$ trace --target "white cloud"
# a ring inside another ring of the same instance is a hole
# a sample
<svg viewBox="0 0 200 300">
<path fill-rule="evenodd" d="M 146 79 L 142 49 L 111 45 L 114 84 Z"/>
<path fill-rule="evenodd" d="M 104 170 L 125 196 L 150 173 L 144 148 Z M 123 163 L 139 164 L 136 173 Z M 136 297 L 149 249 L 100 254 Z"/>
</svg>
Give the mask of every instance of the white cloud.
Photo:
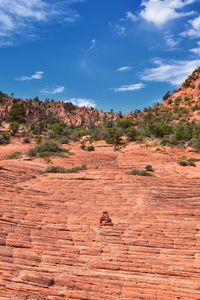
<svg viewBox="0 0 200 300">
<path fill-rule="evenodd" d="M 191 11 L 181 11 L 185 6 L 190 4 L 194 2 L 196 0 L 146 0 L 142 1 L 142 3 L 143 10 L 139 13 L 141 17 L 148 22 L 152 23 L 157 26 L 162 26 L 168 22 L 175 19 L 192 15 L 195 12 Z"/>
<path fill-rule="evenodd" d="M 71 5 L 76 2 L 83 2 L 80 0 L 75 1 L 73 0 L 57 0 L 53 1 L 43 0 L 0 0 L 0 47 L 13 45 L 22 38 L 31 38 L 35 37 L 35 31 L 36 25 L 43 23 L 44 24 L 53 21 L 72 22 L 76 21 L 79 16 L 75 11 L 71 9 Z"/>
<path fill-rule="evenodd" d="M 199 56 L 200 56 L 200 41 L 197 43 L 197 47 L 194 48 L 190 50 L 190 51 Z"/>
<path fill-rule="evenodd" d="M 126 20 L 129 20 L 134 22 L 135 21 L 139 18 L 131 12 L 129 11 L 127 11 L 126 14 Z"/>
<path fill-rule="evenodd" d="M 89 51 L 93 50 L 96 46 L 96 41 L 97 43 L 96 39 L 92 39 L 91 42 L 91 44 L 89 48 Z"/>
<path fill-rule="evenodd" d="M 135 84 L 123 85 L 117 88 L 113 88 L 111 89 L 115 92 L 123 92 L 134 91 L 139 90 L 144 88 L 146 86 L 142 83 L 139 83 Z"/>
<path fill-rule="evenodd" d="M 21 81 L 35 80 L 39 80 L 43 78 L 44 72 L 42 71 L 36 71 L 33 75 L 29 76 L 22 76 L 18 78 L 16 78 L 16 80 Z"/>
<path fill-rule="evenodd" d="M 63 93 L 65 89 L 65 87 L 63 86 L 58 86 L 54 88 L 45 88 L 39 92 L 46 94 L 54 94 L 52 95 Z"/>
<path fill-rule="evenodd" d="M 118 72 L 125 72 L 130 71 L 134 68 L 130 66 L 123 66 L 117 69 Z"/>
<path fill-rule="evenodd" d="M 200 65 L 200 58 L 195 60 L 173 61 L 166 62 L 166 63 L 159 60 L 155 60 L 154 62 L 156 66 L 157 67 L 146 69 L 141 76 L 142 79 L 146 81 L 163 82 L 168 82 L 172 85 L 176 86 L 181 84 L 194 70 L 196 67 Z"/>
<path fill-rule="evenodd" d="M 124 36 L 126 35 L 126 28 L 123 26 L 119 24 L 114 24 L 110 22 L 109 23 L 110 27 L 111 26 L 113 32 L 119 36 L 123 37 Z"/>
<path fill-rule="evenodd" d="M 189 25 L 188 29 L 183 32 L 182 34 L 183 36 L 196 37 L 200 37 L 200 16 L 196 17 L 195 19 L 191 20 L 188 21 Z"/>
<path fill-rule="evenodd" d="M 91 99 L 85 98 L 72 98 L 68 100 L 67 101 L 67 102 L 71 102 L 75 105 L 81 107 L 95 107 L 96 105 L 95 101 Z"/>
<path fill-rule="evenodd" d="M 167 46 L 171 49 L 177 48 L 175 47 L 180 43 L 180 39 L 175 39 L 173 35 L 173 34 L 168 33 L 166 34 L 165 34 L 164 38 Z"/>
</svg>

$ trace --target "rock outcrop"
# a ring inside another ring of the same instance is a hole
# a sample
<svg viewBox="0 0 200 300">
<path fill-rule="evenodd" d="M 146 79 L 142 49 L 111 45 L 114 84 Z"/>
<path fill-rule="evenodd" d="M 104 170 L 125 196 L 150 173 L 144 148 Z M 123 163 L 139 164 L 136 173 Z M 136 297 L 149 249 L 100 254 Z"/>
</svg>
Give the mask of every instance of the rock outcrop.
<svg viewBox="0 0 200 300">
<path fill-rule="evenodd" d="M 179 154 L 190 156 L 194 154 L 182 150 L 171 151 L 170 148 L 159 152 L 154 149 L 144 147 L 138 144 L 131 144 L 120 153 L 113 151 L 111 147 L 101 143 L 96 146 L 96 151 L 92 153 L 81 151 L 78 144 L 71 144 L 70 149 L 75 154 L 67 158 L 54 158 L 52 164 L 68 167 L 87 163 L 88 169 L 78 174 L 43 174 L 46 163 L 39 159 L 28 161 L 23 159 L 13 160 L 3 159 L 0 163 L 0 235 L 0 299 L 35 300 L 44 300 L 83 299 L 94 300 L 107 299 L 111 300 L 154 299 L 166 300 L 176 299 L 195 300 L 200 298 L 199 284 L 200 280 L 199 270 L 200 264 L 199 246 L 200 242 L 200 192 L 198 188 L 200 183 L 200 162 L 196 168 L 177 166 L 177 158 Z M 134 168 L 143 168 L 148 164 L 152 164 L 155 170 L 155 177 L 130 176 L 127 172 Z M 99 227 L 99 218 L 103 211 L 109 211 L 114 226 Z M 3 147 L 2 154 L 8 150 L 11 145 Z M 198 159 L 200 155 L 195 154 Z"/>
<path fill-rule="evenodd" d="M 178 89 L 170 96 L 164 101 L 163 105 L 168 107 L 171 109 L 177 108 L 178 109 L 183 108 L 188 109 L 188 113 L 190 116 L 191 120 L 200 120 L 200 67 L 194 71 L 185 81 L 179 89 Z"/>
<path fill-rule="evenodd" d="M 76 106 L 69 102 L 52 102 L 50 101 L 44 102 L 37 100 L 28 100 L 16 99 L 8 97 L 3 97 L 0 101 L 0 120 L 6 120 L 8 116 L 9 111 L 13 108 L 13 105 L 17 103 L 25 109 L 25 119 L 27 122 L 42 123 L 48 123 L 52 119 L 63 121 L 64 123 L 75 126 L 82 126 L 84 125 L 89 127 L 92 126 L 101 125 L 105 122 L 115 120 L 119 115 L 109 112 L 105 112 L 99 111 L 93 108 L 84 107 L 80 107 Z"/>
</svg>

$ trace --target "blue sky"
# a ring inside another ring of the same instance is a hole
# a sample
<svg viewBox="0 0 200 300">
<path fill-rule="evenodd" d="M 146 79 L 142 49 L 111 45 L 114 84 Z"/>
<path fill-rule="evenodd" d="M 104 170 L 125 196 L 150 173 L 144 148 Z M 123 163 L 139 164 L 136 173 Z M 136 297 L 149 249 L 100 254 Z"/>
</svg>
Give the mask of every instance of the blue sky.
<svg viewBox="0 0 200 300">
<path fill-rule="evenodd" d="M 3 0 L 0 3 L 0 62 L 1 66 L 0 89 L 9 94 L 14 93 L 15 97 L 30 98 L 37 96 L 41 99 L 50 98 L 72 102 L 80 106 L 87 105 L 108 111 L 112 110 L 125 112 L 151 105 L 161 100 L 166 91 L 175 89 L 200 63 L 200 0 L 151 0 L 145 1 L 127 0 Z"/>
</svg>

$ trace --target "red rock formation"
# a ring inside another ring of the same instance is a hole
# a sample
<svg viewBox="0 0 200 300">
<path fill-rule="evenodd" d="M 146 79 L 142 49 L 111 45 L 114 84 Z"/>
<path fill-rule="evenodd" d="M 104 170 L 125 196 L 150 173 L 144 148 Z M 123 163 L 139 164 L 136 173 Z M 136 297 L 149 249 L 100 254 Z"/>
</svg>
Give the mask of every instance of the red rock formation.
<svg viewBox="0 0 200 300">
<path fill-rule="evenodd" d="M 191 117 L 191 120 L 199 120 L 200 118 L 200 68 L 199 68 L 195 71 L 194 71 L 192 75 L 188 77 L 181 87 L 176 91 L 165 101 L 164 101 L 163 105 L 173 109 L 176 104 L 180 108 L 187 108 Z"/>
<path fill-rule="evenodd" d="M 109 121 L 113 120 L 117 118 L 117 114 L 103 112 L 96 110 L 92 108 L 83 107 L 79 107 L 69 103 L 49 102 L 43 102 L 35 100 L 18 100 L 11 98 L 7 97 L 0 101 L 0 119 L 6 119 L 10 110 L 13 106 L 13 104 L 17 102 L 25 108 L 26 112 L 26 117 L 27 121 L 31 121 L 37 123 L 48 121 L 52 117 L 56 118 L 70 125 L 74 125 L 78 126 L 87 125 L 87 126 L 103 124 L 105 121 Z"/>
<path fill-rule="evenodd" d="M 197 168 L 177 166 L 177 157 L 181 154 L 190 157 L 195 155 L 183 150 L 172 151 L 167 148 L 161 152 L 132 143 L 120 153 L 113 151 L 112 147 L 102 143 L 95 145 L 96 151 L 91 153 L 80 151 L 78 144 L 71 144 L 70 149 L 75 154 L 67 158 L 54 158 L 52 164 L 68 167 L 87 163 L 88 169 L 78 174 L 42 174 L 46 164 L 43 160 L 35 159 L 31 161 L 2 159 L 0 163 L 0 201 L 0 299 L 35 300 L 44 300 L 82 299 L 95 300 L 106 299 L 113 300 L 152 299 L 169 300 L 174 299 L 195 300 L 200 298 L 199 284 L 200 280 L 199 270 L 200 260 L 199 252 L 200 210 L 200 163 L 197 162 Z M 155 170 L 155 177 L 144 177 L 127 175 L 132 168 L 143 168 L 148 164 L 152 164 Z M 97 221 L 103 210 L 108 210 L 115 226 L 98 226 Z M 5 153 L 11 144 L 2 148 Z M 23 151 L 18 144 L 19 151 Z"/>
</svg>

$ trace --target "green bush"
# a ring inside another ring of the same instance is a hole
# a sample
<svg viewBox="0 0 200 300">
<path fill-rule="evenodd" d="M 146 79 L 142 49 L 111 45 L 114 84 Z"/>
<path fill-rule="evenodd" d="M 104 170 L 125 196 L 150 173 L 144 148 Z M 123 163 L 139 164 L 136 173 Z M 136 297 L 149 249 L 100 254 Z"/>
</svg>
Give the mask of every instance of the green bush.
<svg viewBox="0 0 200 300">
<path fill-rule="evenodd" d="M 66 169 L 62 167 L 58 166 L 50 166 L 46 168 L 45 172 L 48 173 L 66 173 Z"/>
<path fill-rule="evenodd" d="M 193 138 L 191 141 L 190 145 L 198 152 L 200 152 L 200 137 L 196 137 L 198 138 Z"/>
<path fill-rule="evenodd" d="M 88 145 L 84 147 L 86 148 L 83 150 L 88 151 L 90 152 L 95 151 L 95 147 L 92 145 Z"/>
<path fill-rule="evenodd" d="M 184 160 L 179 160 L 178 163 L 179 165 L 184 166 L 191 166 L 196 167 L 196 162 L 195 164 L 196 160 L 191 158 L 192 159 Z"/>
<path fill-rule="evenodd" d="M 152 173 L 145 170 L 133 169 L 135 170 L 133 170 L 129 172 L 129 175 L 142 176 L 149 176 L 150 177 L 154 175 Z"/>
<path fill-rule="evenodd" d="M 79 173 L 81 171 L 87 170 L 87 168 L 86 164 L 82 164 L 81 166 L 74 167 L 67 169 L 66 168 L 66 173 Z"/>
<path fill-rule="evenodd" d="M 122 138 L 122 133 L 121 129 L 116 127 L 111 127 L 113 128 L 108 128 L 107 130 L 108 136 L 106 138 L 106 142 L 109 144 L 114 144 L 118 145 L 121 144 L 122 141 L 121 136 Z"/>
<path fill-rule="evenodd" d="M 84 164 L 80 165 L 82 166 L 71 167 L 73 168 L 68 168 L 68 169 L 63 167 L 57 166 L 50 166 L 44 171 L 47 173 L 78 173 L 82 171 L 87 170 L 87 166 Z"/>
<path fill-rule="evenodd" d="M 62 136 L 59 141 L 60 144 L 68 144 L 69 142 L 69 138 L 66 136 Z"/>
<path fill-rule="evenodd" d="M 22 157 L 22 153 L 18 151 L 17 151 L 13 153 L 8 157 L 11 159 L 18 159 Z"/>
<path fill-rule="evenodd" d="M 21 104 L 23 103 L 15 102 L 10 110 L 8 114 L 8 121 L 11 122 L 15 122 L 21 124 L 19 123 L 24 123 L 26 122 L 25 118 L 26 114 L 26 110 L 24 106 Z"/>
<path fill-rule="evenodd" d="M 9 125 L 9 129 L 12 136 L 15 136 L 18 131 L 20 126 L 19 127 L 19 123 L 15 122 L 11 122 Z"/>
<path fill-rule="evenodd" d="M 138 133 L 134 126 L 131 126 L 126 132 L 126 136 L 128 137 L 129 141 L 136 141 L 138 138 Z"/>
<path fill-rule="evenodd" d="M 63 149 L 60 148 L 58 144 L 55 140 L 46 140 L 34 148 L 30 150 L 29 149 L 28 155 L 32 157 L 41 157 L 43 158 L 53 156 L 62 156 L 64 152 L 68 152 L 67 150 Z"/>
</svg>

